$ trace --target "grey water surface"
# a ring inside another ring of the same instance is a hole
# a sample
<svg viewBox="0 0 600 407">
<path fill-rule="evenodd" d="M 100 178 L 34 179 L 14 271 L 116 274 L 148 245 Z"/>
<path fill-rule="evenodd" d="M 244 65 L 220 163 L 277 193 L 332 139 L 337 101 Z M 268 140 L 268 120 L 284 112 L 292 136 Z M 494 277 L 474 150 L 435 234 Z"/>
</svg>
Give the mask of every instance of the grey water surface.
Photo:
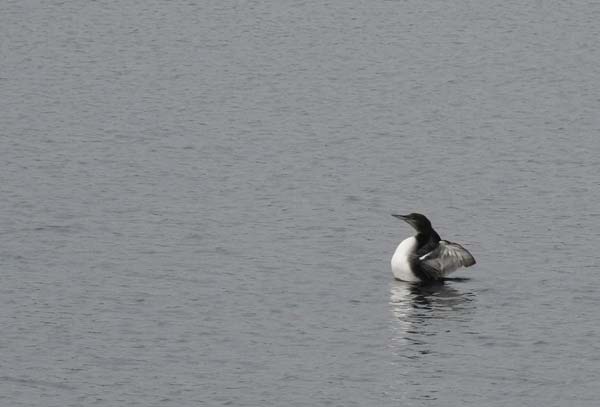
<svg viewBox="0 0 600 407">
<path fill-rule="evenodd" d="M 599 39 L 600 3 L 589 1 L 541 2 L 505 1 L 228 1 L 6 1 L 0 7 L 0 406 L 596 406 L 600 397 L 600 62 Z M 413 231 L 389 213 L 425 212 L 444 239 L 460 242 L 473 253 L 479 264 L 454 275 L 462 279 L 431 287 L 414 287 L 393 280 L 389 262 L 395 246 Z"/>
</svg>

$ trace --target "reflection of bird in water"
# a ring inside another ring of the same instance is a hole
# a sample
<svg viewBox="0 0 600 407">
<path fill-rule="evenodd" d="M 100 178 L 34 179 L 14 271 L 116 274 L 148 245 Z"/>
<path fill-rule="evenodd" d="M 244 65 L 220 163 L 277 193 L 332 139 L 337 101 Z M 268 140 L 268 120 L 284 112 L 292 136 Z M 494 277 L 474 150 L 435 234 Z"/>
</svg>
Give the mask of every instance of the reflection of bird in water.
<svg viewBox="0 0 600 407">
<path fill-rule="evenodd" d="M 470 301 L 471 294 L 461 292 L 456 289 L 449 286 L 443 282 L 435 282 L 424 285 L 419 285 L 409 284 L 405 282 L 395 281 L 391 287 L 390 303 L 394 309 L 397 308 L 408 310 L 421 309 L 430 310 L 435 312 L 446 311 L 451 311 L 455 309 L 460 309 L 462 305 Z"/>
<path fill-rule="evenodd" d="M 469 292 L 462 292 L 442 282 L 436 282 L 425 285 L 417 285 L 395 280 L 390 287 L 390 299 L 391 311 L 395 317 L 393 327 L 395 332 L 393 340 L 397 345 L 406 344 L 415 344 L 422 345 L 427 343 L 426 337 L 438 335 L 438 328 L 447 328 L 447 324 L 443 323 L 444 327 L 436 323 L 436 328 L 429 327 L 435 320 L 456 321 L 463 319 L 470 311 L 473 294 Z M 427 353 L 423 348 L 419 353 Z"/>
<path fill-rule="evenodd" d="M 437 232 L 433 228 L 431 223 L 423 214 L 412 213 L 408 215 L 391 215 L 408 223 L 416 229 L 417 234 L 402 241 L 397 248 L 391 260 L 392 271 L 396 279 L 411 282 L 429 282 L 442 280 L 450 273 L 461 267 L 469 267 L 475 264 L 475 259 L 466 249 L 459 244 L 441 239 Z"/>
</svg>

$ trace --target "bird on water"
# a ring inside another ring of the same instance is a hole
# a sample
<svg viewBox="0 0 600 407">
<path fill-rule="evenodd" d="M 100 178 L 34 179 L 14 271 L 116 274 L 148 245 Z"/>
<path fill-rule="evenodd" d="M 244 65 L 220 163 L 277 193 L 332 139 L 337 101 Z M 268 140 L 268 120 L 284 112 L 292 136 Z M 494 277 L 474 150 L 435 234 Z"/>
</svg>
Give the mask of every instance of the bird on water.
<svg viewBox="0 0 600 407">
<path fill-rule="evenodd" d="M 469 267 L 477 263 L 471 253 L 459 244 L 441 239 L 438 233 L 433 228 L 430 221 L 424 215 L 417 213 L 412 213 L 408 215 L 391 215 L 406 222 L 416 230 L 417 234 L 402 241 L 398 246 L 391 260 L 391 266 L 394 277 L 399 280 L 410 282 L 430 282 L 443 280 L 447 275 L 461 267 Z"/>
</svg>

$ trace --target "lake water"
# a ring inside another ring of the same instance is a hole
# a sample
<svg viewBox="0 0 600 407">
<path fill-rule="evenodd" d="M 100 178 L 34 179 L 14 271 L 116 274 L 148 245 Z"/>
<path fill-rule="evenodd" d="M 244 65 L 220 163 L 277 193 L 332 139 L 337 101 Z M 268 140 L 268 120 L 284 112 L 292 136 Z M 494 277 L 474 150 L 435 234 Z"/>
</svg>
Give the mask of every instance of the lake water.
<svg viewBox="0 0 600 407">
<path fill-rule="evenodd" d="M 140 1 L 43 2 L 6 0 L 1 7 L 0 133 L 0 404 L 8 406 L 507 406 L 596 406 L 600 395 L 600 290 L 598 245 L 600 241 L 600 55 L 598 48 L 600 5 L 594 2 L 446 1 Z M 389 213 L 425 212 L 443 238 L 464 244 L 479 263 L 454 275 L 465 279 L 423 289 L 392 280 L 389 262 L 395 246 L 413 231 Z"/>
</svg>

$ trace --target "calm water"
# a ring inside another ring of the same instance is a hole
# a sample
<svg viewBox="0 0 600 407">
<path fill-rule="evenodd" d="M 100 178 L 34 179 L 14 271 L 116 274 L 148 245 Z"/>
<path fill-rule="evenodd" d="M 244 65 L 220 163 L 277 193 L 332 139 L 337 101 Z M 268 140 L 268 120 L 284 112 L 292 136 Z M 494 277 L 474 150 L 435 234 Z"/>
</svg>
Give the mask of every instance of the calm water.
<svg viewBox="0 0 600 407">
<path fill-rule="evenodd" d="M 600 396 L 600 289 L 598 253 L 600 238 L 600 56 L 598 49 L 600 6 L 594 2 L 448 1 L 208 1 L 45 2 L 5 1 L 1 7 L 0 132 L 0 404 L 8 406 L 434 406 L 595 406 Z M 415 211 L 429 215 L 441 236 L 464 244 L 477 258 L 478 266 L 455 274 L 467 280 L 421 289 L 393 281 L 388 262 L 398 242 L 413 231 L 388 215 Z"/>
</svg>

